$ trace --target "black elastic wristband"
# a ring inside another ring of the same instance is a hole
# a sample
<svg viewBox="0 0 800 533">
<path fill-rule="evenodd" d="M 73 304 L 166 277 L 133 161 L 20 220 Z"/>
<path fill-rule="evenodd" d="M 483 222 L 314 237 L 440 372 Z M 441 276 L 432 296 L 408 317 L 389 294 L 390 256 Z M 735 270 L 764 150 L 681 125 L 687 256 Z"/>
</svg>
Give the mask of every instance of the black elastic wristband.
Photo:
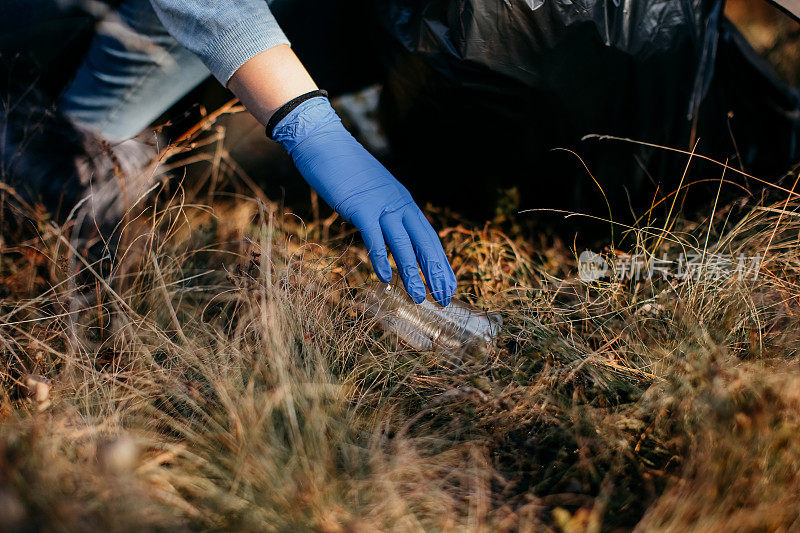
<svg viewBox="0 0 800 533">
<path fill-rule="evenodd" d="M 328 93 L 324 90 L 315 90 L 299 96 L 289 101 L 274 112 L 266 127 L 266 134 L 268 138 L 272 139 L 272 133 L 277 124 L 293 110 L 302 103 L 312 98 L 319 97 L 323 97 L 328 98 Z"/>
</svg>

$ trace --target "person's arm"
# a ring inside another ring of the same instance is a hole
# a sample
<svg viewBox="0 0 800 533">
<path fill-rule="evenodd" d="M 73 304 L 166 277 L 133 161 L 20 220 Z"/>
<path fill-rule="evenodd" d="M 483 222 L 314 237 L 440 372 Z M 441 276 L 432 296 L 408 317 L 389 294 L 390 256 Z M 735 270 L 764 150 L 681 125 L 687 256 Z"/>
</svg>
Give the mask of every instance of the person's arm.
<svg viewBox="0 0 800 533">
<path fill-rule="evenodd" d="M 211 72 L 223 85 L 227 85 L 232 75 L 246 62 L 258 54 L 281 44 L 289 44 L 288 40 L 269 9 L 265 0 L 149 0 L 165 28 L 183 46 L 198 55 Z"/>
<path fill-rule="evenodd" d="M 254 56 L 237 70 L 230 79 L 228 87 L 255 118 L 265 126 L 275 111 L 295 97 L 318 89 L 311 77 L 288 45 L 279 45 Z"/>
<path fill-rule="evenodd" d="M 255 117 L 268 127 L 268 134 L 289 152 L 301 174 L 329 205 L 358 228 L 369 251 L 374 270 L 381 280 L 388 282 L 392 275 L 386 252 L 387 244 L 392 253 L 407 291 L 418 302 L 425 298 L 426 290 L 418 271 L 421 266 L 431 292 L 435 299 L 444 305 L 448 304 L 455 290 L 455 278 L 437 235 L 406 189 L 344 129 L 339 118 L 325 97 L 314 96 L 293 104 L 286 104 L 299 96 L 315 92 L 317 87 L 289 46 L 278 46 L 256 56 L 242 66 L 231 78 L 229 87 Z M 280 114 L 274 124 L 269 122 L 278 109 Z"/>
<path fill-rule="evenodd" d="M 190 0 L 151 0 L 165 26 L 179 42 L 197 52 L 218 79 L 230 88 L 252 114 L 267 127 L 267 134 L 287 150 L 301 174 L 321 197 L 346 220 L 356 226 L 365 242 L 376 274 L 384 282 L 391 281 L 392 273 L 386 250 L 388 244 L 406 289 L 416 303 L 425 299 L 426 289 L 418 271 L 421 267 L 431 294 L 442 305 L 448 305 L 456 289 L 455 277 L 436 233 L 406 189 L 346 131 L 326 97 L 296 98 L 311 94 L 317 87 L 286 41 L 270 31 L 274 20 L 263 0 L 219 0 L 210 7 L 197 7 L 202 3 Z M 230 14 L 235 9 L 249 10 L 269 20 L 237 22 L 245 18 Z M 277 110 L 276 121 L 270 122 Z"/>
</svg>

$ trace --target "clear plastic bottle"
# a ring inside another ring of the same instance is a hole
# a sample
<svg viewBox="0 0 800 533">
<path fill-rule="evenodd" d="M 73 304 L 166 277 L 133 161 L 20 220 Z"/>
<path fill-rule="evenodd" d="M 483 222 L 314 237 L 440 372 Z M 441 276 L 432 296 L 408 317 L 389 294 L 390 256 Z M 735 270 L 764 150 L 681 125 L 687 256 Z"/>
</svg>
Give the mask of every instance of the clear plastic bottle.
<svg viewBox="0 0 800 533">
<path fill-rule="evenodd" d="M 364 308 L 366 316 L 374 319 L 386 330 L 414 349 L 422 351 L 431 351 L 457 357 L 467 355 L 475 357 L 484 357 L 490 352 L 502 325 L 502 316 L 498 313 L 487 313 L 455 299 L 446 307 L 439 306 L 428 296 L 420 305 L 413 302 L 395 276 L 391 284 L 371 283 L 366 288 L 366 299 Z"/>
</svg>

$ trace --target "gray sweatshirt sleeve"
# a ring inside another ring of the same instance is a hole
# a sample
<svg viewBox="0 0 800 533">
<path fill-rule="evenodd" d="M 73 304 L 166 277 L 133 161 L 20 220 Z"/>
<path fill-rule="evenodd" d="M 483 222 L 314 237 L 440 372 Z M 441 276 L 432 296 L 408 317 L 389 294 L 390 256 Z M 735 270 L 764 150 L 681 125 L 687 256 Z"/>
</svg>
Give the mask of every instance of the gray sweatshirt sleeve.
<svg viewBox="0 0 800 533">
<path fill-rule="evenodd" d="M 151 0 L 153 7 L 169 33 L 182 45 L 198 55 L 216 78 L 225 86 L 237 69 L 254 56 L 272 47 L 289 42 L 268 7 L 266 0 Z"/>
</svg>

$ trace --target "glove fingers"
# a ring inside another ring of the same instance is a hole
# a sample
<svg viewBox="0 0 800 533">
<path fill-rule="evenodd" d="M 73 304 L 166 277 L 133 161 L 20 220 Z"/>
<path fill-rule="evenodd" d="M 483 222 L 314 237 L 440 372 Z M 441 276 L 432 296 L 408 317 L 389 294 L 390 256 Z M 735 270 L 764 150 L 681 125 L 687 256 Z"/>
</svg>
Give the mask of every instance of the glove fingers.
<svg viewBox="0 0 800 533">
<path fill-rule="evenodd" d="M 403 224 L 401 215 L 397 213 L 384 214 L 381 220 L 381 226 L 385 237 L 396 263 L 407 292 L 416 303 L 420 303 L 425 299 L 426 293 L 425 287 L 419 274 L 415 252 L 408 234 Z"/>
<path fill-rule="evenodd" d="M 403 222 L 413 244 L 418 262 L 421 266 L 430 291 L 435 300 L 442 306 L 448 306 L 456 289 L 456 279 L 437 234 L 417 206 L 412 209 L 407 209 L 403 216 Z"/>
<path fill-rule="evenodd" d="M 385 243 L 381 227 L 378 221 L 359 228 L 361 235 L 369 254 L 375 273 L 382 282 L 387 283 L 391 282 L 392 274 L 391 266 L 388 260 Z"/>
</svg>

